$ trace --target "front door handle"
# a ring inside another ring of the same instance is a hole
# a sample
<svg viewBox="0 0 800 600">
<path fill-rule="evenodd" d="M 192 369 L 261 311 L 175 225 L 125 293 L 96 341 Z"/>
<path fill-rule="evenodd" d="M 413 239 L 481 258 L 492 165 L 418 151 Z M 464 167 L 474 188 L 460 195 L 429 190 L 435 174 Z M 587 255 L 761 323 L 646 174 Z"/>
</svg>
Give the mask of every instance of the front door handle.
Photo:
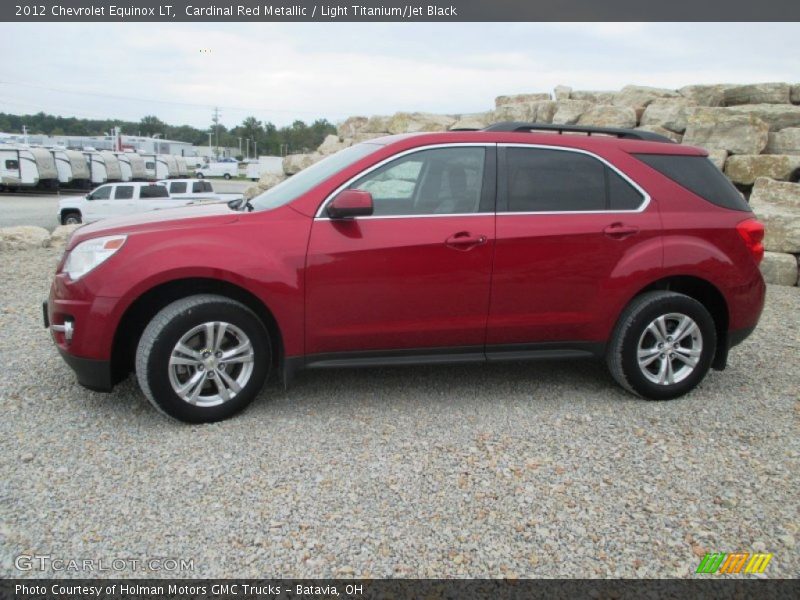
<svg viewBox="0 0 800 600">
<path fill-rule="evenodd" d="M 461 231 L 450 236 L 444 243 L 449 247 L 460 250 L 468 250 L 474 247 L 485 243 L 487 239 L 485 235 L 475 235 L 465 231 Z"/>
<path fill-rule="evenodd" d="M 605 227 L 603 231 L 605 235 L 614 239 L 622 239 L 631 235 L 633 235 L 639 232 L 639 228 L 634 226 L 626 225 L 620 222 L 617 222 Z"/>
</svg>

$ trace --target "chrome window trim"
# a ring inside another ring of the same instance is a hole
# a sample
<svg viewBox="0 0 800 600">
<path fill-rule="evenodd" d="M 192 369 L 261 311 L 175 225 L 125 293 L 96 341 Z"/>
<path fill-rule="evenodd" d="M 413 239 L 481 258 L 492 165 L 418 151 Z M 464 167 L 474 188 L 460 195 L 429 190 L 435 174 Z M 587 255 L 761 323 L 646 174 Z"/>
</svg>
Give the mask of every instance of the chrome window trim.
<svg viewBox="0 0 800 600">
<path fill-rule="evenodd" d="M 651 196 L 629 176 L 607 160 L 593 152 L 577 148 L 539 144 L 499 143 L 497 147 L 531 148 L 564 151 L 587 155 L 603 163 L 627 182 L 642 196 L 643 201 L 638 208 L 634 209 L 570 211 L 496 211 L 497 216 L 514 215 L 558 215 L 581 214 L 635 214 L 643 212 L 649 205 L 651 201 Z"/>
<path fill-rule="evenodd" d="M 407 155 L 431 149 L 464 147 L 483 147 L 488 148 L 497 147 L 497 143 L 488 142 L 445 143 L 420 146 L 395 154 L 364 170 L 341 185 L 326 197 L 315 214 L 314 220 L 330 221 L 335 220 L 324 215 L 324 211 L 329 202 L 339 193 L 357 180 L 380 168 L 386 164 Z M 365 220 L 399 218 L 411 218 L 440 217 L 493 215 L 495 212 L 485 212 L 481 213 L 428 214 L 390 215 L 384 215 L 355 217 L 352 219 Z"/>
</svg>

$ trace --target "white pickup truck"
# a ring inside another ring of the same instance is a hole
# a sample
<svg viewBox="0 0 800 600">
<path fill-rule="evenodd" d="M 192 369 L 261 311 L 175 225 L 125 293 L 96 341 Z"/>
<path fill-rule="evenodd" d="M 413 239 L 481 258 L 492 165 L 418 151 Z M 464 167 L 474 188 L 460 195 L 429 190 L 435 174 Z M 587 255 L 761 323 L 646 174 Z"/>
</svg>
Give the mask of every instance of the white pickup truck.
<svg viewBox="0 0 800 600">
<path fill-rule="evenodd" d="M 242 200 L 242 194 L 218 194 L 210 193 L 196 194 L 192 193 L 181 195 L 171 196 L 166 184 L 185 182 L 195 182 L 192 180 L 171 180 L 161 183 L 141 182 L 113 183 L 100 186 L 85 196 L 62 196 L 59 201 L 58 219 L 61 224 L 71 224 L 88 223 L 114 216 L 126 215 L 153 210 L 179 207 L 197 203 Z"/>
</svg>

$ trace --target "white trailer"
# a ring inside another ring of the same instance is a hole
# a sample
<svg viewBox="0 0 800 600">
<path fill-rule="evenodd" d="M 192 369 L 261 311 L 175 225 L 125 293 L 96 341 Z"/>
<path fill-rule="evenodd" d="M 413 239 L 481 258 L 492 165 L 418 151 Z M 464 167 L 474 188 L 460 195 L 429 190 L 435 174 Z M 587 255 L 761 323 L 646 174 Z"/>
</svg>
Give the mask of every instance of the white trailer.
<svg viewBox="0 0 800 600">
<path fill-rule="evenodd" d="M 255 181 L 265 174 L 283 174 L 283 158 L 276 156 L 261 156 L 256 159 L 250 159 L 247 163 L 245 176 L 249 179 Z"/>
<path fill-rule="evenodd" d="M 58 181 L 60 185 L 65 185 L 70 184 L 73 180 L 73 175 L 72 166 L 68 157 L 67 157 L 65 149 L 51 149 L 50 151 L 54 159 L 58 176 Z"/>
<path fill-rule="evenodd" d="M 101 154 L 94 150 L 84 151 L 85 159 L 89 169 L 89 180 L 91 185 L 94 186 L 108 182 L 108 176 L 104 159 Z"/>
<path fill-rule="evenodd" d="M 29 147 L 27 149 L 33 157 L 38 171 L 39 185 L 50 187 L 57 187 L 59 180 L 59 176 L 54 158 L 49 149 L 42 147 Z"/>
<path fill-rule="evenodd" d="M 139 154 L 132 152 L 116 152 L 116 156 L 119 161 L 122 174 L 122 181 L 142 181 L 148 179 L 148 174 L 145 165 L 145 160 Z"/>
<path fill-rule="evenodd" d="M 10 146 L 0 146 L 0 183 L 3 189 L 9 188 L 28 187 L 32 187 L 38 185 L 39 181 L 39 172 L 34 155 L 27 149 Z"/>
<path fill-rule="evenodd" d="M 188 176 L 190 172 L 188 165 L 184 157 L 180 156 L 175 156 L 178 169 L 178 177 L 184 178 Z"/>
<path fill-rule="evenodd" d="M 166 154 L 158 155 L 158 158 L 163 161 L 166 165 L 168 174 L 167 177 L 170 178 L 175 178 L 179 177 L 179 170 L 177 161 L 175 155 Z"/>
<path fill-rule="evenodd" d="M 58 149 L 53 151 L 54 156 L 58 170 L 69 168 L 72 184 L 82 187 L 89 187 L 91 177 L 88 164 L 82 152 L 74 150 L 60 150 Z"/>
<path fill-rule="evenodd" d="M 122 172 L 119 161 L 115 153 L 109 150 L 102 150 L 99 152 L 103 159 L 106 167 L 107 181 L 122 181 Z"/>
</svg>

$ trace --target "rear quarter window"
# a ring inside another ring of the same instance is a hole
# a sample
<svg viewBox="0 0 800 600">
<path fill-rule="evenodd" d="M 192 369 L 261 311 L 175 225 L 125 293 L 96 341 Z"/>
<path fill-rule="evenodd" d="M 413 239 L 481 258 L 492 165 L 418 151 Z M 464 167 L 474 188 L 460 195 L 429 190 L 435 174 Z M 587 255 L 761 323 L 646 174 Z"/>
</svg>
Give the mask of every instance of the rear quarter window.
<svg viewBox="0 0 800 600">
<path fill-rule="evenodd" d="M 643 154 L 635 154 L 636 158 L 658 171 L 663 175 L 711 203 L 724 208 L 741 211 L 750 211 L 750 207 L 740 193 L 721 171 L 706 157 L 700 156 Z"/>
<path fill-rule="evenodd" d="M 152 185 L 142 186 L 140 190 L 140 198 L 144 199 L 153 198 L 165 198 L 169 197 L 169 194 L 167 188 L 161 185 L 156 185 Z"/>
</svg>

